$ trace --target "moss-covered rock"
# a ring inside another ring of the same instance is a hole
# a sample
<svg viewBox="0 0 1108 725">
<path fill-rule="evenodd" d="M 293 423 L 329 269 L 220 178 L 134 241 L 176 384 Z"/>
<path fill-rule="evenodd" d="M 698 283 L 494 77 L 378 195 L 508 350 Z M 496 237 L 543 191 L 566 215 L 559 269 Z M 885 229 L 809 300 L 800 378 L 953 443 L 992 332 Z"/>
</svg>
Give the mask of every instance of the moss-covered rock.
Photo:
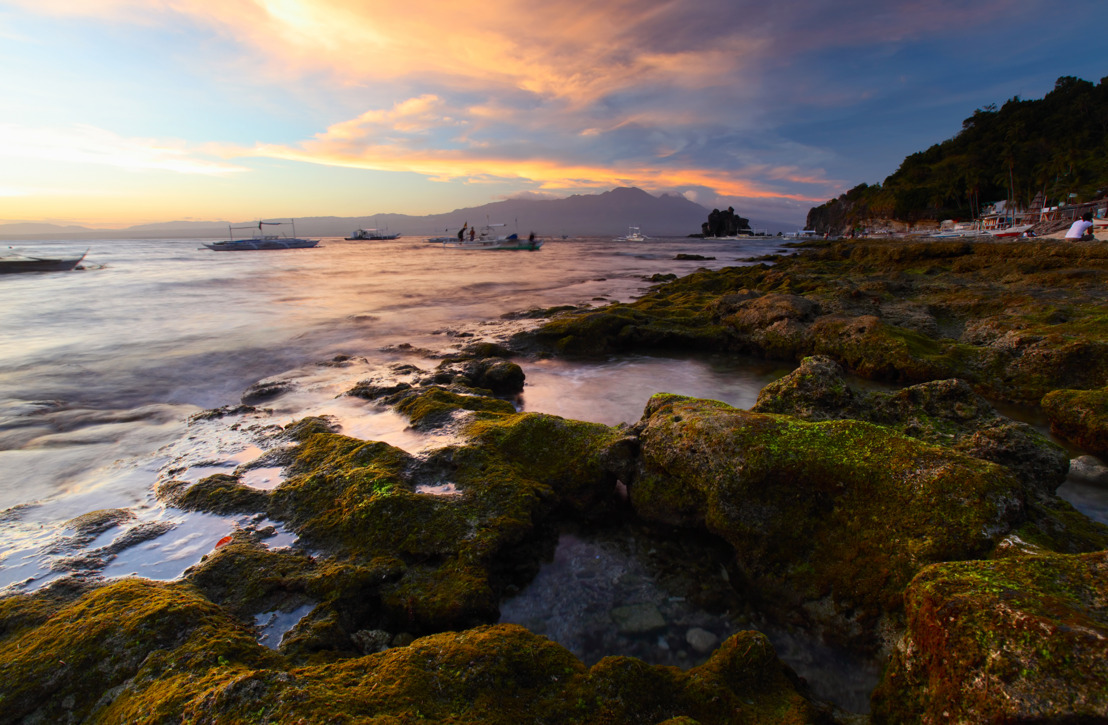
<svg viewBox="0 0 1108 725">
<path fill-rule="evenodd" d="M 813 356 L 803 360 L 796 370 L 763 388 L 752 411 L 782 413 L 810 420 L 852 419 L 869 421 L 928 442 L 949 447 L 975 457 L 1005 466 L 1027 483 L 1029 489 L 1043 495 L 1051 495 L 1064 482 L 1069 463 L 1067 452 L 1030 426 L 1002 416 L 964 381 L 951 379 L 933 381 L 903 388 L 894 392 L 855 393 L 848 385 L 842 367 L 826 356 Z"/>
<path fill-rule="evenodd" d="M 428 429 L 442 426 L 452 421 L 459 411 L 471 411 L 477 413 L 509 414 L 515 412 L 514 406 L 508 401 L 481 395 L 462 394 L 450 391 L 437 386 L 431 386 L 408 391 L 394 398 L 396 409 L 410 419 L 412 427 L 418 429 Z"/>
<path fill-rule="evenodd" d="M 510 395 L 522 392 L 525 380 L 523 369 L 516 363 L 501 357 L 484 356 L 476 359 L 459 361 L 455 360 L 445 361 L 440 367 L 440 371 L 447 370 L 453 373 L 452 377 L 455 383 L 478 390 L 486 390 L 496 395 Z"/>
<path fill-rule="evenodd" d="M 760 390 L 755 405 L 750 409 L 754 412 L 782 414 L 789 415 L 809 421 L 829 420 L 853 417 L 857 414 L 857 400 L 859 396 L 848 384 L 842 367 L 828 356 L 810 356 L 803 359 L 798 367 L 789 373 L 766 385 Z"/>
<path fill-rule="evenodd" d="M 213 474 L 191 485 L 184 481 L 167 481 L 158 486 L 158 496 L 168 504 L 187 510 L 206 511 L 219 514 L 262 511 L 266 508 L 268 497 L 267 492 L 243 484 L 236 475 L 225 474 Z"/>
<path fill-rule="evenodd" d="M 1041 405 L 1049 420 L 1052 433 L 1075 444 L 1096 455 L 1108 458 L 1108 388 L 1100 388 L 1095 390 L 1053 390 L 1042 398 Z"/>
<path fill-rule="evenodd" d="M 350 597 L 333 596 L 342 623 L 364 629 L 370 617 L 374 628 L 422 633 L 495 621 L 503 587 L 532 573 L 551 533 L 542 524 L 559 507 L 598 512 L 614 492 L 617 477 L 630 473 L 633 444 L 624 433 L 606 426 L 534 414 L 516 414 L 511 405 L 497 400 L 507 408 L 498 412 L 486 410 L 463 429 L 470 444 L 441 449 L 419 460 L 389 445 L 347 438 L 316 426 L 297 426 L 298 445 L 288 453 L 287 479 L 270 494 L 268 514 L 284 522 L 310 545 L 350 565 L 367 566 L 378 560 L 402 561 L 401 572 L 362 597 L 380 605 L 376 613 L 352 612 Z M 452 495 L 429 495 L 422 489 L 447 487 L 456 492 Z"/>
<path fill-rule="evenodd" d="M 657 394 L 648 404 L 642 425 L 640 471 L 629 493 L 636 512 L 648 519 L 675 525 L 702 526 L 728 541 L 747 580 L 744 585 L 770 602 L 779 617 L 795 617 L 800 613 L 838 638 L 859 647 L 874 646 L 878 622 L 900 611 L 903 588 L 921 568 L 931 563 L 984 556 L 1023 516 L 1024 490 L 1017 479 L 997 465 L 934 446 L 868 423 L 849 420 L 809 423 L 782 416 L 752 413 L 714 402 Z"/>
<path fill-rule="evenodd" d="M 234 534 L 231 542 L 221 547 L 186 572 L 186 576 L 206 597 L 233 613 L 243 617 L 281 608 L 292 602 L 294 606 L 311 599 L 309 592 L 313 579 L 318 576 L 316 562 L 307 554 L 287 549 L 273 551 L 240 530 Z"/>
<path fill-rule="evenodd" d="M 424 637 L 408 646 L 325 666 L 302 668 L 288 672 L 256 671 L 214 688 L 185 707 L 186 720 L 205 712 L 219 721 L 250 721 L 261 714 L 267 721 L 383 723 L 420 721 L 465 723 L 600 722 L 615 725 L 662 721 L 674 717 L 688 717 L 705 725 L 741 722 L 776 723 L 809 723 L 818 721 L 822 713 L 803 696 L 762 635 L 753 632 L 736 635 L 706 665 L 687 673 L 626 658 L 609 658 L 588 669 L 561 647 L 516 625 L 497 625 Z"/>
<path fill-rule="evenodd" d="M 158 720 L 158 713 L 175 706 L 174 699 L 184 690 L 191 697 L 203 688 L 202 682 L 220 668 L 219 678 L 229 678 L 233 672 L 274 663 L 279 660 L 257 644 L 251 630 L 186 585 L 125 580 L 94 590 L 58 610 L 35 627 L 19 629 L 0 639 L 0 701 L 6 721 L 49 722 L 120 721 L 103 714 L 113 697 L 127 699 L 136 689 L 146 689 L 143 717 Z M 8 600 L 17 603 L 33 602 L 37 597 L 24 595 Z M 156 660 L 164 667 L 171 660 L 178 671 L 154 667 Z M 136 682 L 145 678 L 150 684 L 144 688 Z"/>
<path fill-rule="evenodd" d="M 510 416 L 475 421 L 464 430 L 469 440 L 510 464 L 522 475 L 551 487 L 565 503 L 580 511 L 595 511 L 599 502 L 611 497 L 617 480 L 628 481 L 633 473 L 638 440 L 619 429 L 600 424 L 570 420 L 546 414 L 522 413 Z"/>
<path fill-rule="evenodd" d="M 626 658 L 609 658 L 590 669 L 557 644 L 515 625 L 496 625 L 434 635 L 369 656 L 351 657 L 327 664 L 293 667 L 284 657 L 255 643 L 252 631 L 187 585 L 126 580 L 92 590 L 68 603 L 40 595 L 21 595 L 0 600 L 6 611 L 48 603 L 52 613 L 0 634 L 0 699 L 5 721 L 68 723 L 87 722 L 332 722 L 371 723 L 428 721 L 466 723 L 569 722 L 639 723 L 690 717 L 701 723 L 809 723 L 821 717 L 762 635 L 748 631 L 731 637 L 706 664 L 689 672 L 648 665 Z"/>
<path fill-rule="evenodd" d="M 1098 722 L 1108 720 L 1108 553 L 1098 552 L 1073 556 L 1059 555 L 1007 558 L 1000 561 L 943 563 L 923 570 L 913 581 L 906 594 L 908 628 L 874 697 L 873 719 L 879 723 Z"/>
</svg>

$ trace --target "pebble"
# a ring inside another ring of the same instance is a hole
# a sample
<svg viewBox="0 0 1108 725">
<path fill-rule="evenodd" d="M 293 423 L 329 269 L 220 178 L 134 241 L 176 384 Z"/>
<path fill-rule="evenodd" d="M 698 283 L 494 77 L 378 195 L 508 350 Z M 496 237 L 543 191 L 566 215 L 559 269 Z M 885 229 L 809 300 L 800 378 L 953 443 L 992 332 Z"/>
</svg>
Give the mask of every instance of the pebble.
<svg viewBox="0 0 1108 725">
<path fill-rule="evenodd" d="M 620 633 L 627 634 L 636 634 L 650 632 L 665 628 L 667 623 L 655 605 L 648 603 L 643 603 L 614 608 L 610 612 L 611 618 L 616 625 Z"/>
<path fill-rule="evenodd" d="M 697 652 L 701 654 L 707 654 L 716 648 L 720 641 L 718 636 L 708 631 L 698 627 L 694 627 L 689 629 L 686 633 L 686 642 Z"/>
<path fill-rule="evenodd" d="M 1095 457 L 1090 455 L 1082 455 L 1070 461 L 1070 476 L 1076 479 L 1100 486 L 1108 486 L 1108 468 Z"/>
</svg>

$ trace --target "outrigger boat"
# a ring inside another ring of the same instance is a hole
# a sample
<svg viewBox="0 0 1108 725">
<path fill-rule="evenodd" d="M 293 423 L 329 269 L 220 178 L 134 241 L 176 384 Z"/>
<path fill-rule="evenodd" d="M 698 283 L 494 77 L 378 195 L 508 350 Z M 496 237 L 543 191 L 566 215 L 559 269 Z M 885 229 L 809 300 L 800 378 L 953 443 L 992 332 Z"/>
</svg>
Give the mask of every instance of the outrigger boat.
<svg viewBox="0 0 1108 725">
<path fill-rule="evenodd" d="M 259 221 L 256 226 L 257 231 L 251 238 L 234 239 L 233 232 L 237 229 L 254 229 L 254 226 L 246 227 L 229 227 L 231 240 L 203 244 L 212 251 L 237 251 L 311 248 L 316 246 L 320 240 L 296 237 L 294 222 L 291 218 L 288 222 L 281 222 Z M 292 237 L 273 234 L 264 234 L 263 225 L 275 226 L 290 224 L 292 228 Z"/>
<path fill-rule="evenodd" d="M 10 247 L 5 250 L 0 250 L 0 273 L 68 271 L 77 267 L 87 253 L 87 249 L 78 256 L 54 257 L 41 256 L 27 252 L 23 250 Z"/>
<path fill-rule="evenodd" d="M 400 237 L 400 233 L 393 233 L 383 232 L 377 229 L 358 229 L 350 236 L 345 238 L 345 240 L 364 240 L 369 241 L 394 240 Z"/>
<path fill-rule="evenodd" d="M 537 251 L 542 247 L 543 241 L 532 234 L 526 239 L 520 239 L 516 233 L 505 236 L 497 234 L 495 230 L 505 226 L 504 224 L 486 224 L 479 233 L 474 232 L 472 237 L 467 236 L 465 225 L 457 237 L 440 238 L 444 247 L 463 249 L 502 250 L 520 250 Z"/>
</svg>

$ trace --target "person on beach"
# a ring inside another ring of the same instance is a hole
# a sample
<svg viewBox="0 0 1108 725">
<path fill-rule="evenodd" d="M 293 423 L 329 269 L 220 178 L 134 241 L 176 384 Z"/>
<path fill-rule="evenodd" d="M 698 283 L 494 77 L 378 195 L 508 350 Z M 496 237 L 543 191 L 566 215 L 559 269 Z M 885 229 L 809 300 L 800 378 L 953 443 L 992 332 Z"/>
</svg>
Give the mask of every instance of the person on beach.
<svg viewBox="0 0 1108 725">
<path fill-rule="evenodd" d="M 1092 217 L 1092 213 L 1085 213 L 1081 219 L 1074 222 L 1066 234 L 1065 239 L 1071 241 L 1091 241 L 1096 238 L 1090 230 L 1093 226 Z"/>
</svg>

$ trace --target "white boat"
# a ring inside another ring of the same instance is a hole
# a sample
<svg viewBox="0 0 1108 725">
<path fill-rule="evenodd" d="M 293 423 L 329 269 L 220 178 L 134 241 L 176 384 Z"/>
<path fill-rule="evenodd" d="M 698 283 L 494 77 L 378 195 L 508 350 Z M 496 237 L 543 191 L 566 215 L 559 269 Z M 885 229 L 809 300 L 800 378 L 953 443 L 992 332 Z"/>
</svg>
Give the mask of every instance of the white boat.
<svg viewBox="0 0 1108 725">
<path fill-rule="evenodd" d="M 928 234 L 924 235 L 932 239 L 947 239 L 971 237 L 991 236 L 988 231 L 977 229 L 968 229 L 964 230 L 951 230 Z"/>
<path fill-rule="evenodd" d="M 259 221 L 256 226 L 257 231 L 252 237 L 235 239 L 233 232 L 237 229 L 254 229 L 254 226 L 246 227 L 229 227 L 231 239 L 212 243 L 205 243 L 204 246 L 214 251 L 239 251 L 311 248 L 316 246 L 320 240 L 296 237 L 294 222 L 291 218 L 288 222 L 281 222 Z M 279 225 L 291 224 L 292 236 L 282 236 L 278 234 L 265 234 L 263 226 L 281 226 Z"/>
<path fill-rule="evenodd" d="M 1025 224 L 1027 225 L 1012 226 L 1002 229 L 988 229 L 988 233 L 997 238 L 1005 238 L 1018 237 L 1033 227 L 1033 224 Z"/>
<path fill-rule="evenodd" d="M 344 238 L 347 240 L 365 240 L 369 241 L 390 240 L 394 240 L 400 237 L 399 233 L 390 233 L 376 229 L 358 229 L 350 236 Z"/>
<path fill-rule="evenodd" d="M 88 250 L 77 256 L 48 256 L 10 247 L 0 251 L 0 273 L 64 271 L 73 270 L 81 262 Z"/>
<path fill-rule="evenodd" d="M 637 242 L 644 241 L 649 238 L 641 234 L 641 230 L 639 227 L 631 226 L 628 230 L 628 234 L 624 236 L 615 238 L 613 241 L 618 241 Z"/>
<path fill-rule="evenodd" d="M 507 225 L 501 224 L 487 224 L 478 232 L 471 230 L 473 234 L 467 234 L 465 226 L 456 237 L 443 238 L 443 247 L 462 249 L 497 250 L 524 250 L 535 251 L 541 248 L 543 241 L 532 234 L 526 239 L 520 239 L 518 234 L 503 235 L 497 231 Z"/>
</svg>

